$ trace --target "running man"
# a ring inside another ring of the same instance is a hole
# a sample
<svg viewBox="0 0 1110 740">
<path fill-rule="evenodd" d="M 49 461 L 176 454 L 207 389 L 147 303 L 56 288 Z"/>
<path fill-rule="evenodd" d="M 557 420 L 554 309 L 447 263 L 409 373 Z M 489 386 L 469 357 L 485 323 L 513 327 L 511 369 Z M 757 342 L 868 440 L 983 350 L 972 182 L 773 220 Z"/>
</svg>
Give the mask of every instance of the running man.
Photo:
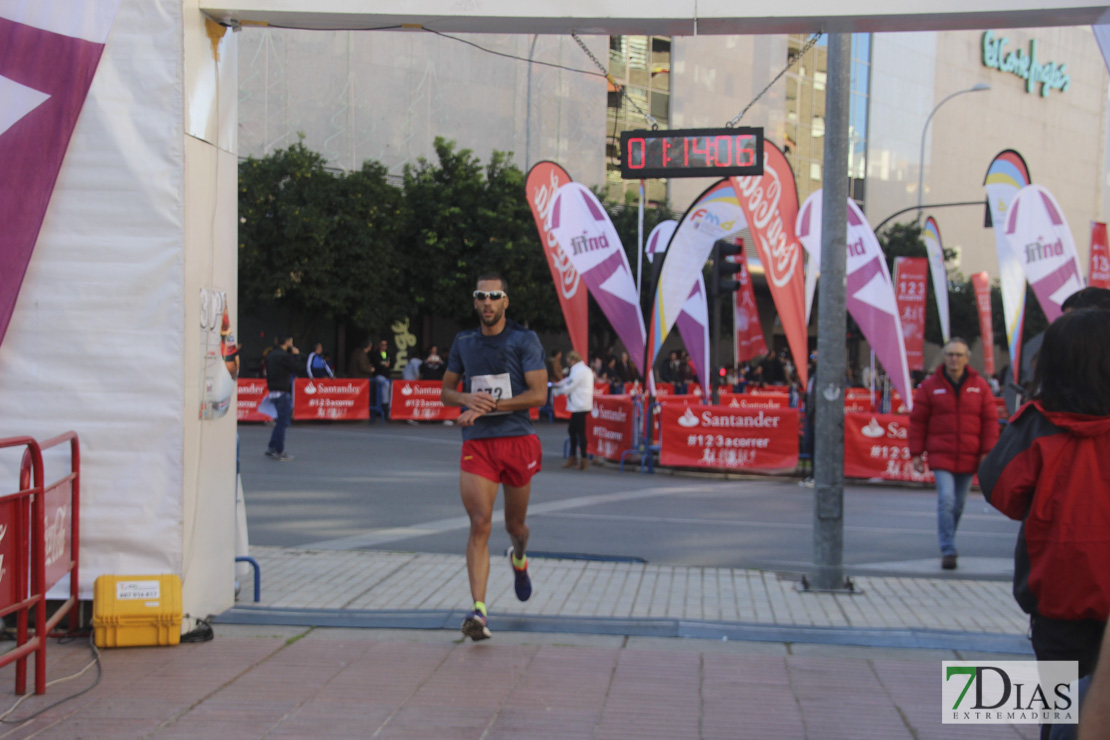
<svg viewBox="0 0 1110 740">
<path fill-rule="evenodd" d="M 473 302 L 480 319 L 480 328 L 459 332 L 451 348 L 440 396 L 444 405 L 465 407 L 458 420 L 464 438 L 461 456 L 460 488 L 462 501 L 471 522 L 466 553 L 469 579 L 474 607 L 462 624 L 462 632 L 476 641 L 490 638 L 485 601 L 489 570 L 489 541 L 493 511 L 499 484 L 504 485 L 504 521 L 514 549 L 510 555 L 518 600 L 526 601 L 532 593 L 525 550 L 529 536 L 526 518 L 532 476 L 541 471 L 542 448 L 529 419 L 528 409 L 544 405 L 547 395 L 547 374 L 544 352 L 536 334 L 505 317 L 505 311 L 509 304 L 506 281 L 497 273 L 488 273 L 478 279 Z M 464 380 L 463 392 L 456 390 L 460 379 Z"/>
</svg>

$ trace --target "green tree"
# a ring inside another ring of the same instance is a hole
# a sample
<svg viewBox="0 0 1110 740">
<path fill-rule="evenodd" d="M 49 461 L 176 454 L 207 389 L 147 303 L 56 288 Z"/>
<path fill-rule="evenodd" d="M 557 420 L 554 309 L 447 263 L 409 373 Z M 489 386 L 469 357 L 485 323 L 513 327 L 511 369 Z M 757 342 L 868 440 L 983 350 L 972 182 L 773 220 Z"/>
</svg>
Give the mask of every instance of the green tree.
<svg viewBox="0 0 1110 740">
<path fill-rule="evenodd" d="M 498 271 L 509 281 L 512 318 L 537 330 L 562 328 L 562 319 L 551 278 L 525 194 L 523 172 L 511 162 L 511 155 L 495 151 L 485 168 L 469 149 L 457 149 L 455 143 L 438 136 L 434 144 L 438 162 L 432 163 L 423 158 L 405 167 L 403 186 L 407 218 L 401 242 L 404 281 L 407 291 L 400 304 L 415 316 L 444 316 L 465 324 L 473 321 L 471 293 L 477 276 L 488 271 Z"/>
<path fill-rule="evenodd" d="M 303 335 L 306 328 L 321 320 L 352 323 L 364 329 L 379 327 L 394 316 L 397 226 L 403 207 L 400 191 L 386 183 L 384 167 L 368 162 L 361 170 L 346 175 L 329 173 L 321 156 L 299 143 L 261 158 L 249 158 L 240 165 L 239 291 L 241 310 L 257 316 L 284 309 L 292 319 L 292 333 Z"/>
</svg>

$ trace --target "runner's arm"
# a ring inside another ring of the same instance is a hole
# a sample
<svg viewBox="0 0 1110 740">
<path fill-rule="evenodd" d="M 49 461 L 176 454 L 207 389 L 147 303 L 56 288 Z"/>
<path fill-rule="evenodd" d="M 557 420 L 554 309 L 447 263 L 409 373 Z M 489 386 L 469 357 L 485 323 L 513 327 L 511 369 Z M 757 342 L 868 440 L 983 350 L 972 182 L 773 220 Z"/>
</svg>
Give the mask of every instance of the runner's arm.
<svg viewBox="0 0 1110 740">
<path fill-rule="evenodd" d="M 495 411 L 519 411 L 542 406 L 547 402 L 547 389 L 548 377 L 546 369 L 539 369 L 525 372 L 525 379 L 528 389 L 522 393 L 509 399 L 505 399 L 495 404 Z"/>
<path fill-rule="evenodd" d="M 461 406 L 473 411 L 483 413 L 494 410 L 496 403 L 492 395 L 486 392 L 472 393 L 466 393 L 456 390 L 461 379 L 458 373 L 450 371 L 446 371 L 443 377 L 441 393 L 441 402 L 446 406 Z M 544 384 L 546 390 L 546 374 L 544 375 Z"/>
</svg>

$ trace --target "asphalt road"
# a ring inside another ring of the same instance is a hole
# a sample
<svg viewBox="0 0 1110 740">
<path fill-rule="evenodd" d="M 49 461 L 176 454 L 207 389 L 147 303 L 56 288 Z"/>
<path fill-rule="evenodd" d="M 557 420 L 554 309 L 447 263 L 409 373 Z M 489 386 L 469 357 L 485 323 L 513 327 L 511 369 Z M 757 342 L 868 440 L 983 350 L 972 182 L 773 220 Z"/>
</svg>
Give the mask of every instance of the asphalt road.
<svg viewBox="0 0 1110 740">
<path fill-rule="evenodd" d="M 457 490 L 460 429 L 439 424 L 385 424 L 295 424 L 288 432 L 287 449 L 296 459 L 282 463 L 263 456 L 271 429 L 260 425 L 240 424 L 241 473 L 247 507 L 249 542 L 259 545 L 449 553 L 463 553 L 467 525 Z M 814 491 L 789 478 L 730 480 L 701 475 L 639 474 L 632 465 L 622 473 L 613 466 L 595 466 L 586 472 L 561 469 L 565 425 L 540 423 L 536 426 L 544 447 L 544 471 L 534 479 L 529 514 L 532 536 L 529 551 L 615 558 L 636 558 L 655 563 L 719 567 L 748 567 L 795 573 L 810 570 Z M 855 483 L 845 488 L 844 561 L 848 574 L 923 575 L 971 578 L 1010 578 L 1017 525 L 988 506 L 976 490 L 970 494 L 957 537 L 961 569 L 950 574 L 940 570 L 936 534 L 935 494 L 932 489 Z M 490 550 L 503 552 L 509 537 L 496 524 Z"/>
</svg>

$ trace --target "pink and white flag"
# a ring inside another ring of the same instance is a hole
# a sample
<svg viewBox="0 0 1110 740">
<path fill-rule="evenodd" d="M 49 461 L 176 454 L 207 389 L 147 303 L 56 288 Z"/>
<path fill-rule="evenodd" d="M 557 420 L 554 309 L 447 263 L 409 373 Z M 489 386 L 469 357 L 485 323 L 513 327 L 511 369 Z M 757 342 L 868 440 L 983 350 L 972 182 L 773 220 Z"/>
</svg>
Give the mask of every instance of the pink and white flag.
<svg viewBox="0 0 1110 740">
<path fill-rule="evenodd" d="M 903 331 L 893 285 L 883 252 L 866 218 L 853 201 L 848 199 L 847 226 L 846 305 L 898 392 L 911 404 L 912 393 Z M 800 211 L 798 235 L 803 242 L 820 243 L 822 227 L 822 190 L 818 190 L 807 198 Z"/>
<path fill-rule="evenodd" d="M 665 220 L 656 225 L 650 234 L 646 243 L 645 251 L 650 261 L 654 262 L 655 256 L 660 256 L 665 252 L 670 241 L 679 223 L 674 220 Z"/>
<path fill-rule="evenodd" d="M 551 232 L 586 285 L 639 369 L 643 373 L 645 327 L 635 282 L 624 248 L 608 215 L 594 194 L 580 183 L 569 182 L 558 189 L 551 213 Z"/>
<path fill-rule="evenodd" d="M 532 167 L 526 179 L 525 189 L 556 290 L 573 348 L 583 357 L 588 357 L 588 303 L 587 290 L 582 288 L 580 277 L 552 233 L 550 226 L 551 211 L 557 191 L 563 185 L 573 180 L 561 166 L 549 161 L 541 161 Z"/>
<path fill-rule="evenodd" d="M 698 274 L 697 281 L 676 321 L 676 325 L 679 331 L 702 388 L 707 389 L 711 388 L 709 371 L 709 320 L 707 294 L 703 274 Z"/>
<path fill-rule="evenodd" d="M 0 207 L 0 343 L 5 335 L 72 134 L 96 70 L 121 0 L 36 0 L 32 2 L 0 2 Z"/>
<path fill-rule="evenodd" d="M 1083 287 L 1082 273 L 1073 238 L 1062 211 L 1049 191 L 1040 185 L 1027 185 L 1015 196 L 1010 206 L 1005 232 L 1012 252 L 1017 256 L 1049 323 L 1062 314 L 1061 304 L 1073 293 Z"/>
<path fill-rule="evenodd" d="M 1110 288 L 1110 247 L 1108 247 L 1107 230 L 1107 224 L 1100 222 L 1092 222 L 1092 227 L 1090 251 L 1090 262 L 1088 276 L 1088 287 Z"/>
</svg>

